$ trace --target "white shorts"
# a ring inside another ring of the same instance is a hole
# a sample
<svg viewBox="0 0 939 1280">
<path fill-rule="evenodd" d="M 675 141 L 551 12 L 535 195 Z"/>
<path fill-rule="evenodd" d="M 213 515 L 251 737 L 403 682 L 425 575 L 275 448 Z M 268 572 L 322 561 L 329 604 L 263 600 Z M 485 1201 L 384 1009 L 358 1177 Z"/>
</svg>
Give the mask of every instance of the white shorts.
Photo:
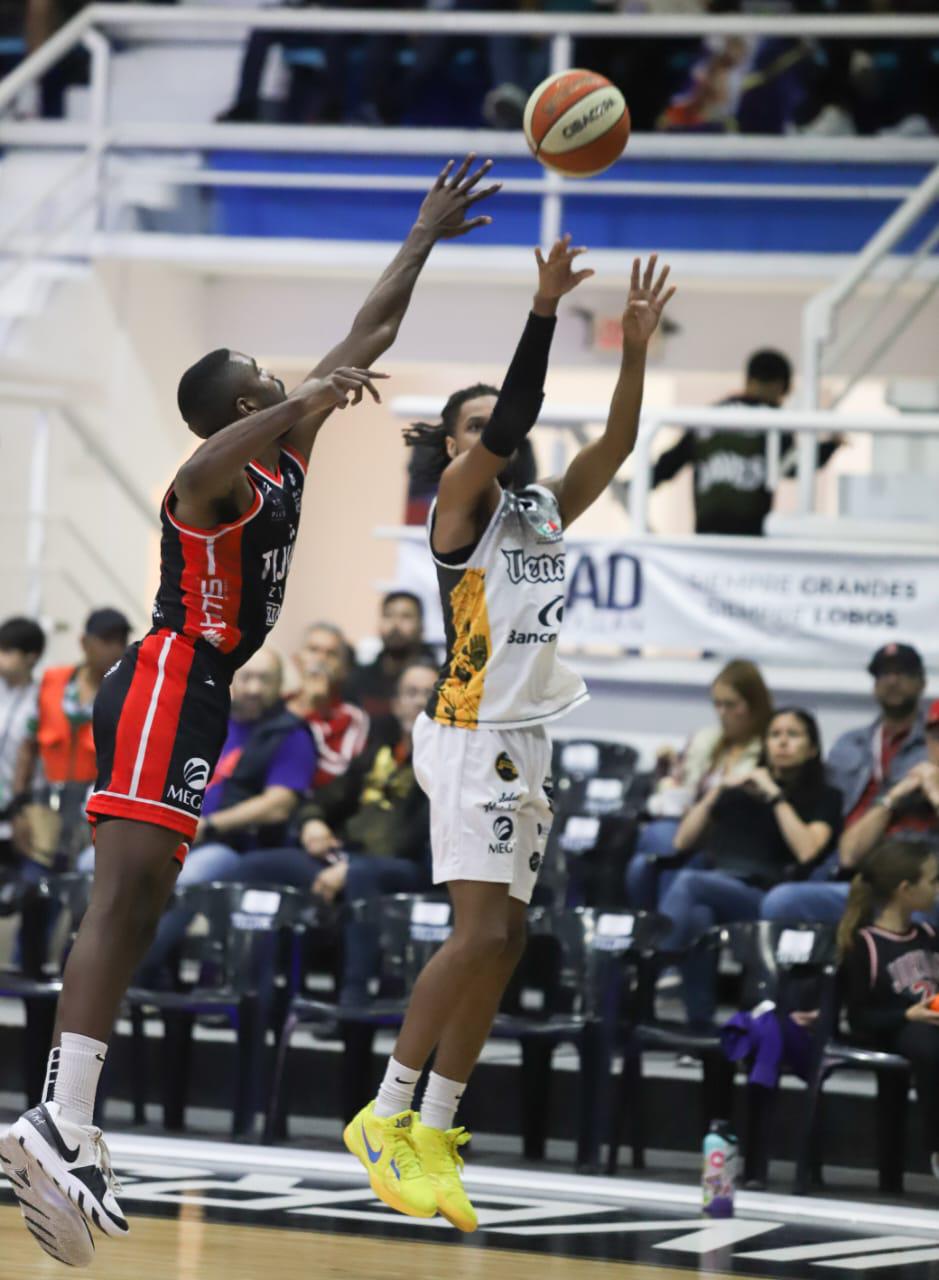
<svg viewBox="0 0 939 1280">
<path fill-rule="evenodd" d="M 527 904 L 531 900 L 553 818 L 548 794 L 551 784 L 551 743 L 544 726 L 504 730 L 468 730 L 441 725 L 422 713 L 415 722 L 413 762 L 416 778 L 430 800 L 434 884 L 460 880 L 508 884 L 510 896 Z"/>
</svg>

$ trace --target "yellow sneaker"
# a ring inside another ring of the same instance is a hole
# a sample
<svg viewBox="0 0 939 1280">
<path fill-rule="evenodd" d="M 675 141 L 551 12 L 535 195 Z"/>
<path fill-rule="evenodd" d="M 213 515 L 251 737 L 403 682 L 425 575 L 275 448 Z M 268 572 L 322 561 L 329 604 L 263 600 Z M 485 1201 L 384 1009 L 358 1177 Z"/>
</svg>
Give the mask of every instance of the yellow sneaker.
<svg viewBox="0 0 939 1280">
<path fill-rule="evenodd" d="M 387 1118 L 375 1117 L 373 1101 L 362 1109 L 344 1130 L 343 1139 L 348 1150 L 358 1158 L 368 1173 L 371 1186 L 376 1196 L 393 1209 L 408 1216 L 431 1218 L 437 1214 L 437 1197 L 433 1186 L 424 1172 L 414 1141 L 414 1125 L 417 1119 L 415 1112 L 405 1111 Z"/>
<path fill-rule="evenodd" d="M 435 1191 L 437 1209 L 453 1226 L 464 1232 L 475 1231 L 478 1226 L 477 1214 L 463 1188 L 460 1173 L 465 1163 L 458 1150 L 472 1139 L 463 1127 L 445 1131 L 427 1126 L 417 1120 L 414 1130 L 414 1142 L 424 1170 Z"/>
</svg>

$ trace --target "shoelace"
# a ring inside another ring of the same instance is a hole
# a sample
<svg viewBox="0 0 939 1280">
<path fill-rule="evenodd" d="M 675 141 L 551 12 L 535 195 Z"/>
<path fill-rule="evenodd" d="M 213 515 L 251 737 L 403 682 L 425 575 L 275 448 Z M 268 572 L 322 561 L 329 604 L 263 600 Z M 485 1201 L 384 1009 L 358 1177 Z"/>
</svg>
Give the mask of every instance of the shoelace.
<svg viewBox="0 0 939 1280">
<path fill-rule="evenodd" d="M 109 1149 L 100 1129 L 91 1128 L 89 1134 L 95 1151 L 96 1163 L 101 1170 L 109 1190 L 115 1195 L 122 1194 L 123 1188 L 113 1169 Z"/>
<path fill-rule="evenodd" d="M 423 1171 L 414 1141 L 412 1128 L 392 1128 L 387 1136 L 392 1145 L 392 1157 L 402 1180 L 423 1175 Z"/>
<path fill-rule="evenodd" d="M 459 1148 L 466 1145 L 471 1141 L 472 1135 L 466 1131 L 464 1126 L 445 1132 L 445 1138 L 451 1154 L 458 1168 L 462 1171 L 465 1163 L 459 1152 Z"/>
</svg>

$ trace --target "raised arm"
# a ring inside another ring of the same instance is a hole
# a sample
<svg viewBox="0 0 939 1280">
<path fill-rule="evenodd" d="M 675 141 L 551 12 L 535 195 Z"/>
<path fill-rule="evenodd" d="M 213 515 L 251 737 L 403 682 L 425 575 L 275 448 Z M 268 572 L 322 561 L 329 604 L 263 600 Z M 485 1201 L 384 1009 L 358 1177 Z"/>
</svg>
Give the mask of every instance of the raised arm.
<svg viewBox="0 0 939 1280">
<path fill-rule="evenodd" d="M 580 450 L 570 464 L 564 476 L 550 483 L 557 496 L 565 528 L 592 505 L 610 484 L 634 447 L 638 429 L 644 382 L 646 354 L 649 341 L 657 328 L 663 309 L 675 292 L 675 287 L 665 288 L 670 268 L 666 265 L 655 279 L 657 255 L 652 254 L 640 279 L 640 259 L 634 259 L 630 292 L 622 319 L 623 345 L 620 370 L 603 435 Z"/>
<path fill-rule="evenodd" d="M 419 274 L 438 240 L 458 237 L 493 221 L 488 215 L 467 217 L 473 206 L 497 192 L 502 184 L 497 183 L 480 190 L 474 189 L 492 166 L 492 160 L 485 160 L 475 172 L 469 173 L 476 156 L 470 152 L 454 173 L 452 160 L 442 170 L 422 204 L 416 221 L 404 243 L 369 294 L 353 321 L 349 333 L 321 359 L 308 377 L 316 378 L 333 369 L 346 366 L 368 368 L 393 344 L 409 304 Z M 320 428 L 332 410 L 328 409 L 320 415 L 292 428 L 285 442 L 308 458 Z"/>
<path fill-rule="evenodd" d="M 294 429 L 300 429 L 314 418 L 337 407 L 344 408 L 350 399 L 357 405 L 366 389 L 377 402 L 380 398 L 372 380 L 386 376 L 370 370 L 342 368 L 323 378 L 312 379 L 302 384 L 284 402 L 251 414 L 219 431 L 203 442 L 177 473 L 173 486 L 181 519 L 198 527 L 211 527 L 215 522 L 215 503 L 237 492 L 239 484 L 246 485 L 242 471 L 248 463 Z"/>
<path fill-rule="evenodd" d="M 491 416 L 482 428 L 479 440 L 452 461 L 441 478 L 438 496 L 434 543 L 436 550 L 444 551 L 465 545 L 476 536 L 476 518 L 482 504 L 488 499 L 493 508 L 499 497 L 498 477 L 534 425 L 544 398 L 544 385 L 559 299 L 594 273 L 588 269 L 574 271 L 575 258 L 586 250 L 571 247 L 569 234 L 554 244 L 546 260 L 539 249 L 534 250 L 538 269 L 538 287 L 529 317 Z"/>
</svg>

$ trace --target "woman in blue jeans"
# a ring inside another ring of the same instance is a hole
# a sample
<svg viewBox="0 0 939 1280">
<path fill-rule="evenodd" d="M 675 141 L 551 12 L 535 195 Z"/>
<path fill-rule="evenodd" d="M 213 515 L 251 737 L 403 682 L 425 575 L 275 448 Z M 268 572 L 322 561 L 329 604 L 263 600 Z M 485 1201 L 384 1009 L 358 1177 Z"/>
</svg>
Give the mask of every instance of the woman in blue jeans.
<svg viewBox="0 0 939 1280">
<path fill-rule="evenodd" d="M 703 866 L 678 872 L 661 902 L 661 911 L 672 920 L 672 930 L 662 944 L 665 949 L 682 950 L 712 925 L 756 919 L 764 892 L 787 876 L 806 870 L 833 847 L 841 830 L 841 795 L 825 781 L 819 730 L 813 715 L 797 707 L 777 710 L 768 724 L 760 763 L 744 777 L 716 783 L 684 816 L 674 840 L 677 851 L 696 849 L 702 856 Z M 682 966 L 685 1003 L 690 1024 L 702 1027 L 712 1024 L 715 1008 L 715 973 L 698 955 Z"/>
<path fill-rule="evenodd" d="M 711 696 L 718 723 L 695 732 L 679 761 L 666 760 L 670 772 L 662 778 L 646 806 L 653 819 L 641 827 L 635 853 L 629 864 L 626 878 L 627 900 L 634 909 L 656 910 L 676 874 L 674 870 L 659 871 L 658 859 L 674 852 L 674 839 L 684 813 L 697 799 L 720 782 L 732 782 L 749 774 L 759 761 L 764 735 L 772 713 L 771 697 L 757 665 L 737 658 L 720 670 L 711 687 Z"/>
</svg>

